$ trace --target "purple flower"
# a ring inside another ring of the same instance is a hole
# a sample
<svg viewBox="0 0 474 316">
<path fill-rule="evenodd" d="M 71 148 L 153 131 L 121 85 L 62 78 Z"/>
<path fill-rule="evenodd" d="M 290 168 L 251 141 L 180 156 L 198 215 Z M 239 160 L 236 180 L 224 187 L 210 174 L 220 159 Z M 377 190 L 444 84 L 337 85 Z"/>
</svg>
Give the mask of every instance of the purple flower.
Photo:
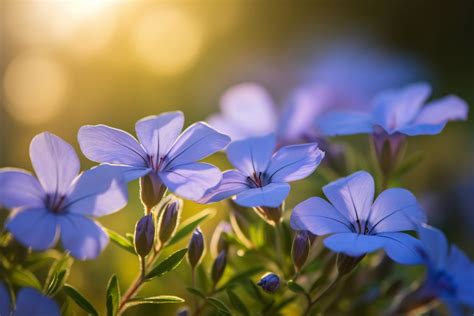
<svg viewBox="0 0 474 316">
<path fill-rule="evenodd" d="M 211 164 L 196 162 L 224 148 L 230 140 L 227 136 L 219 133 L 203 122 L 194 123 L 181 134 L 185 118 L 181 112 L 168 112 L 157 116 L 145 117 L 137 122 L 135 128 L 140 143 L 131 135 L 121 130 L 102 125 L 91 126 L 89 125 L 81 127 L 78 138 L 83 153 L 91 160 L 102 163 L 125 166 L 137 171 L 136 176 L 147 176 L 145 180 L 152 185 L 152 190 L 158 198 L 152 199 L 154 204 L 160 199 L 166 188 L 183 197 L 192 200 L 199 200 L 207 190 L 218 185 L 221 180 L 221 172 Z"/>
<path fill-rule="evenodd" d="M 232 142 L 227 149 L 227 156 L 229 160 L 237 169 L 225 171 L 220 186 L 208 192 L 202 201 L 206 203 L 215 202 L 236 195 L 235 202 L 241 206 L 250 207 L 264 206 L 269 207 L 278 207 L 290 192 L 290 182 L 305 178 L 315 170 L 325 155 L 315 143 L 287 146 L 283 147 L 273 154 L 276 143 L 275 135 L 271 135 Z"/>
<path fill-rule="evenodd" d="M 463 315 L 461 305 L 469 306 L 474 309 L 474 264 L 458 247 L 454 246 L 449 247 L 448 242 L 444 234 L 439 230 L 426 225 L 420 225 L 418 231 L 422 244 L 421 252 L 427 269 L 427 277 L 425 283 L 421 286 L 422 292 L 426 295 L 441 298 L 450 309 L 452 315 Z"/>
<path fill-rule="evenodd" d="M 359 171 L 347 177 L 339 179 L 323 187 L 323 191 L 330 203 L 319 197 L 314 197 L 302 202 L 295 207 L 291 217 L 291 227 L 296 230 L 307 230 L 316 235 L 331 235 L 324 240 L 324 244 L 331 250 L 355 257 L 361 256 L 383 248 L 389 257 L 402 264 L 419 264 L 421 259 L 416 249 L 421 242 L 402 231 L 416 230 L 416 225 L 425 221 L 425 215 L 423 211 L 418 205 L 415 197 L 409 191 L 398 188 L 393 188 L 383 191 L 374 202 L 374 181 L 371 175 L 364 171 Z"/>
<path fill-rule="evenodd" d="M 0 282 L 0 315 L 23 316 L 43 315 L 54 316 L 60 316 L 60 310 L 56 303 L 51 299 L 43 295 L 38 291 L 32 288 L 21 288 L 16 298 L 16 307 L 14 308 L 11 301 L 10 294 L 4 284 Z"/>
<path fill-rule="evenodd" d="M 401 134 L 410 136 L 423 135 L 432 135 L 440 133 L 448 122 L 452 120 L 465 120 L 468 112 L 468 107 L 465 101 L 456 96 L 451 95 L 432 101 L 425 106 L 423 106 L 431 92 L 430 86 L 424 82 L 407 86 L 399 90 L 384 91 L 374 98 L 372 112 L 368 113 L 358 112 L 332 112 L 320 118 L 319 126 L 323 133 L 328 136 L 368 133 L 376 135 L 383 134 L 393 137 Z"/>
<path fill-rule="evenodd" d="M 6 228 L 23 244 L 37 250 L 43 250 L 53 247 L 56 243 L 59 236 L 65 249 L 69 250 L 74 257 L 81 259 L 88 259 L 97 257 L 107 244 L 109 239 L 100 224 L 90 218 L 110 214 L 124 207 L 127 202 L 126 184 L 115 169 L 107 165 L 97 167 L 79 174 L 80 166 L 79 160 L 72 146 L 53 134 L 46 132 L 33 137 L 30 147 L 30 156 L 37 178 L 26 171 L 18 169 L 6 168 L 0 169 L 0 203 L 6 207 L 14 210 L 6 223 Z"/>
</svg>

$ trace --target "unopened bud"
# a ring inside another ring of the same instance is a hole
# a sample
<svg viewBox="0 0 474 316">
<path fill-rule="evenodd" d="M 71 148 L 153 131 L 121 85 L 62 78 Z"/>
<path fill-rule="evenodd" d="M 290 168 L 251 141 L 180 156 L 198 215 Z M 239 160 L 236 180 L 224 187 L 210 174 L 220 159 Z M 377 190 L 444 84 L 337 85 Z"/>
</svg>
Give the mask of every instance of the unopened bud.
<svg viewBox="0 0 474 316">
<path fill-rule="evenodd" d="M 198 265 L 202 258 L 204 254 L 205 249 L 204 238 L 202 233 L 200 229 L 196 228 L 193 233 L 188 247 L 188 252 L 187 252 L 189 264 L 193 269 Z"/>
<path fill-rule="evenodd" d="M 393 171 L 400 159 L 403 153 L 405 146 L 406 142 L 406 138 L 403 134 L 395 133 L 390 135 L 384 130 L 380 127 L 376 127 L 375 133 L 373 135 L 373 142 L 378 162 L 381 170 L 384 175 L 389 175 Z"/>
<path fill-rule="evenodd" d="M 339 277 L 341 277 L 351 272 L 365 256 L 365 255 L 360 256 L 358 257 L 354 257 L 346 255 L 342 253 L 339 253 L 337 257 L 338 278 Z"/>
<path fill-rule="evenodd" d="M 162 244 L 166 243 L 174 234 L 178 225 L 178 221 L 180 210 L 181 201 L 176 199 L 171 201 L 166 207 L 161 216 L 160 224 L 158 233 L 159 239 Z"/>
<path fill-rule="evenodd" d="M 152 208 L 156 206 L 162 199 L 166 190 L 166 186 L 164 186 L 157 174 L 153 173 L 149 173 L 148 175 L 143 176 L 140 180 L 140 195 L 142 203 L 148 214 L 152 209 Z"/>
<path fill-rule="evenodd" d="M 184 307 L 179 309 L 178 310 L 176 314 L 176 316 L 186 316 L 190 315 L 189 309 L 188 307 Z"/>
<path fill-rule="evenodd" d="M 270 225 L 275 226 L 280 222 L 282 213 L 281 207 L 254 207 L 255 212 Z"/>
<path fill-rule="evenodd" d="M 295 236 L 293 243 L 292 250 L 292 258 L 296 271 L 299 271 L 303 266 L 307 260 L 310 248 L 310 239 L 306 231 L 298 231 Z"/>
<path fill-rule="evenodd" d="M 268 273 L 263 276 L 257 284 L 259 286 L 265 291 L 269 293 L 274 293 L 279 289 L 280 285 L 280 280 L 279 276 L 273 273 Z"/>
<path fill-rule="evenodd" d="M 136 251 L 141 257 L 145 257 L 151 250 L 154 244 L 155 230 L 154 222 L 152 213 L 144 216 L 137 222 L 135 229 L 134 245 Z"/>
<path fill-rule="evenodd" d="M 227 234 L 231 232 L 233 230 L 232 229 L 229 223 L 225 222 L 220 222 L 214 231 L 213 235 L 211 239 L 210 248 L 211 254 L 213 257 L 217 257 L 222 251 L 228 251 L 229 245 L 227 239 Z"/>
<path fill-rule="evenodd" d="M 212 280 L 214 284 L 217 284 L 221 278 L 223 274 L 227 264 L 227 251 L 223 250 L 219 254 L 214 261 L 213 265 L 212 266 L 211 274 Z"/>
</svg>

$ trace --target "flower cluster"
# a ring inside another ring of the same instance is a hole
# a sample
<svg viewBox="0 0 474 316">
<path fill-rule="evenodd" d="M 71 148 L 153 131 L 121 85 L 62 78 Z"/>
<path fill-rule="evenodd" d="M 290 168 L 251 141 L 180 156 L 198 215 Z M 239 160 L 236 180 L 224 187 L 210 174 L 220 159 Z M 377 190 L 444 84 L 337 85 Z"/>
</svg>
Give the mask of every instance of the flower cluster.
<svg viewBox="0 0 474 316">
<path fill-rule="evenodd" d="M 427 225 L 427 217 L 414 194 L 403 188 L 390 187 L 391 176 L 403 157 L 402 147 L 407 136 L 433 135 L 442 131 L 448 121 L 467 119 L 467 104 L 457 96 L 449 96 L 423 106 L 432 90 L 424 83 L 379 93 L 375 98 L 370 112 L 334 112 L 325 87 L 311 85 L 296 91 L 291 101 L 279 115 L 269 94 L 257 84 L 242 84 L 227 91 L 222 98 L 222 113 L 209 117 L 210 125 L 200 121 L 184 129 L 184 115 L 180 112 L 169 112 L 143 118 L 135 124 L 137 139 L 127 132 L 104 125 L 85 125 L 78 131 L 78 141 L 83 154 L 99 165 L 80 173 L 79 159 L 73 147 L 57 136 L 47 132 L 34 136 L 30 146 L 30 158 L 35 174 L 12 168 L 0 168 L 0 205 L 11 211 L 0 237 L 1 252 L 0 315 L 24 315 L 32 313 L 59 315 L 60 292 L 71 298 L 90 315 L 98 313 L 84 296 L 66 282 L 72 257 L 81 260 L 98 258 L 110 240 L 137 257 L 141 273 L 122 296 L 117 276 L 112 276 L 107 287 L 107 314 L 116 316 L 132 306 L 143 304 L 180 303 L 185 300 L 175 296 L 137 297 L 145 283 L 175 269 L 186 256 L 191 269 L 190 295 L 195 296 L 191 310 L 198 316 L 211 305 L 220 314 L 231 314 L 220 293 L 225 292 L 231 305 L 242 314 L 248 314 L 249 307 L 234 290 L 241 287 L 256 295 L 268 314 L 276 314 L 297 298 L 287 293 L 299 294 L 306 302 L 305 315 L 332 305 L 331 301 L 321 304 L 335 284 L 351 277 L 351 271 L 371 268 L 365 257 L 380 258 L 380 270 L 391 261 L 404 265 L 424 265 L 427 271 L 425 279 L 417 289 L 408 292 L 389 308 L 396 314 L 431 308 L 439 298 L 448 306 L 453 315 L 462 315 L 466 309 L 474 307 L 474 265 L 458 247 L 450 247 L 442 232 Z M 331 180 L 321 188 L 326 198 L 312 197 L 294 205 L 291 215 L 285 204 L 291 189 L 290 184 L 311 177 L 325 159 L 330 136 L 371 133 L 382 179 L 381 184 L 370 172 L 353 170 L 336 179 L 341 170 L 332 170 Z M 26 288 L 13 277 L 17 268 L 27 266 L 19 261 L 17 242 L 23 246 L 24 256 L 54 248 L 60 238 L 64 252 L 52 267 L 43 288 L 35 278 Z M 122 235 L 101 226 L 94 218 L 111 214 L 125 207 L 128 201 L 127 184 L 138 178 L 140 182 L 140 196 L 145 213 L 138 218 L 133 234 Z M 180 198 L 206 204 L 228 200 L 226 218 L 215 230 L 210 246 L 210 274 L 202 273 L 207 250 L 205 232 L 198 226 L 212 213 L 206 210 L 180 225 L 182 202 Z M 215 166 L 200 160 L 223 151 L 234 169 L 222 172 Z M 167 251 L 192 232 L 187 247 L 175 251 L 159 262 L 162 251 Z M 259 281 L 248 284 L 247 280 L 263 270 L 269 270 Z M 267 301 L 271 295 L 281 298 L 278 303 Z M 238 271 L 247 265 L 254 266 L 250 270 Z M 323 150 L 318 147 L 318 140 L 324 144 Z"/>
</svg>

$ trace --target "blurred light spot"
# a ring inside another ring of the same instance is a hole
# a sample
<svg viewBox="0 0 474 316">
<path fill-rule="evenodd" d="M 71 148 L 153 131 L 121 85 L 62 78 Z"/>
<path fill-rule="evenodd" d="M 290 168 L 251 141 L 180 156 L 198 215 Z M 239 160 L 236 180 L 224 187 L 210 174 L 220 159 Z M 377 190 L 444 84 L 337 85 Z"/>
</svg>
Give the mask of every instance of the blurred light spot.
<svg viewBox="0 0 474 316">
<path fill-rule="evenodd" d="M 139 20 L 135 26 L 134 33 L 134 45 L 138 55 L 145 64 L 150 67 L 157 73 L 163 75 L 172 75 L 180 73 L 188 69 L 195 61 L 201 49 L 203 42 L 203 30 L 201 25 L 188 12 L 175 7 L 164 6 L 160 6 L 146 12 L 144 16 Z"/>
<path fill-rule="evenodd" d="M 50 57 L 37 54 L 25 53 L 15 58 L 6 68 L 4 80 L 4 90 L 7 101 L 5 105 L 7 112 L 11 114 L 15 119 L 27 124 L 36 124 L 44 122 L 50 119 L 56 115 L 64 104 L 68 82 L 66 73 L 63 66 Z"/>
</svg>

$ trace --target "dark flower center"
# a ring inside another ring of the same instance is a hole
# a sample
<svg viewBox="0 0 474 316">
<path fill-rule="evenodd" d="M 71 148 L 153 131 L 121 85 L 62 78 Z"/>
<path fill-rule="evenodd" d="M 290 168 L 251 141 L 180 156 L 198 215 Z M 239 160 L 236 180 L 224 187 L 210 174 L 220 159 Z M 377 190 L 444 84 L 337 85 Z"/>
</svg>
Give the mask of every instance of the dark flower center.
<svg viewBox="0 0 474 316">
<path fill-rule="evenodd" d="M 362 221 L 358 219 L 353 223 L 351 223 L 351 227 L 350 227 L 353 232 L 364 235 L 370 235 L 372 234 L 375 227 L 368 221 Z"/>
<path fill-rule="evenodd" d="M 153 169 L 153 171 L 158 172 L 163 165 L 165 158 L 166 157 L 162 156 L 157 159 L 154 159 L 157 157 L 150 155 L 148 155 L 147 158 L 149 167 Z"/>
<path fill-rule="evenodd" d="M 47 194 L 46 197 L 45 203 L 46 207 L 54 213 L 59 213 L 63 210 L 64 202 L 66 197 L 65 195 L 61 195 L 57 193 L 53 193 L 55 194 Z"/>
<path fill-rule="evenodd" d="M 267 181 L 265 173 L 259 172 L 254 172 L 252 176 L 248 176 L 247 179 L 248 182 L 250 186 L 257 188 L 258 188 L 262 187 L 268 184 L 268 179 Z"/>
</svg>

